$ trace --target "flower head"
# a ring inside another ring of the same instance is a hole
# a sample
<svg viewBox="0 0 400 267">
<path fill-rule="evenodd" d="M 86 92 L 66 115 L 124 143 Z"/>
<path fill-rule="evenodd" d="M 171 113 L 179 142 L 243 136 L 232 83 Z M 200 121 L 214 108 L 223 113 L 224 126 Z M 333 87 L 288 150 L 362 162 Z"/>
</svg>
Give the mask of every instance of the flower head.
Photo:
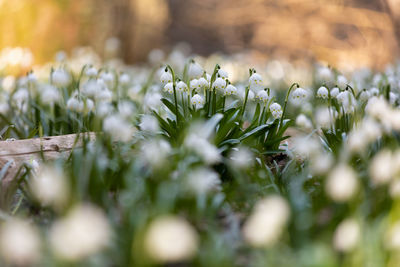
<svg viewBox="0 0 400 267">
<path fill-rule="evenodd" d="M 329 91 L 328 90 L 325 86 L 321 86 L 317 91 L 317 96 L 318 98 L 327 99 L 329 95 Z"/>
<path fill-rule="evenodd" d="M 281 118 L 283 111 L 282 112 L 282 108 L 278 103 L 275 103 L 271 104 L 269 108 L 270 110 L 270 111 L 275 119 L 277 119 Z"/>
<path fill-rule="evenodd" d="M 230 84 L 225 88 L 224 93 L 224 95 L 229 95 L 236 94 L 237 92 L 237 88 L 234 86 Z"/>
</svg>

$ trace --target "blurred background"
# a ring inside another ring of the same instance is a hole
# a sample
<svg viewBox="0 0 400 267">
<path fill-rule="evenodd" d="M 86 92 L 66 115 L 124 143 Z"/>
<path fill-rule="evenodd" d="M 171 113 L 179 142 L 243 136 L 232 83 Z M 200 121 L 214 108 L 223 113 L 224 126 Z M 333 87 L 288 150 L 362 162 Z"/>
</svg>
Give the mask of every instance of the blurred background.
<svg viewBox="0 0 400 267">
<path fill-rule="evenodd" d="M 118 55 L 127 63 L 145 62 L 151 49 L 159 48 L 166 52 L 170 51 L 175 44 L 185 42 L 193 53 L 206 56 L 218 52 L 225 54 L 241 53 L 256 61 L 263 61 L 267 59 L 286 59 L 290 61 L 309 61 L 318 60 L 342 69 L 349 70 L 359 67 L 383 68 L 386 64 L 394 61 L 399 56 L 400 30 L 400 0 L 225 0 L 57 0 L 0 0 L 0 64 L 20 63 L 27 68 L 33 64 L 38 64 L 54 59 L 55 52 L 63 50 L 69 53 L 78 46 L 91 46 L 101 57 L 107 57 L 110 51 L 118 51 Z"/>
</svg>

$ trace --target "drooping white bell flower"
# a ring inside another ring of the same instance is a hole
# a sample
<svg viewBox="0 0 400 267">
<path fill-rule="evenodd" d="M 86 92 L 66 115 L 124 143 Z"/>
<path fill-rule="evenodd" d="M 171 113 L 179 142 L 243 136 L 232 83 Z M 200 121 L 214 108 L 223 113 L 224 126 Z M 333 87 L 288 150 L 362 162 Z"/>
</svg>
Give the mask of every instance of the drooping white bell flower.
<svg viewBox="0 0 400 267">
<path fill-rule="evenodd" d="M 198 94 L 195 94 L 191 99 L 191 104 L 195 106 L 197 109 L 203 107 L 203 106 L 205 102 L 202 96 Z"/>
<path fill-rule="evenodd" d="M 198 79 L 198 87 L 202 89 L 203 89 L 209 86 L 209 81 L 208 81 L 203 77 L 202 77 Z"/>
<path fill-rule="evenodd" d="M 188 91 L 188 86 L 183 81 L 179 81 L 176 85 L 176 87 L 177 91 L 181 92 Z"/>
<path fill-rule="evenodd" d="M 174 83 L 171 82 L 167 83 L 164 87 L 164 91 L 165 91 L 171 94 L 173 93 L 173 84 Z"/>
<path fill-rule="evenodd" d="M 230 84 L 225 88 L 224 93 L 224 95 L 229 95 L 236 94 L 237 92 L 237 88 L 234 86 Z"/>
<path fill-rule="evenodd" d="M 226 81 L 220 77 L 218 77 L 214 82 L 212 86 L 214 88 L 217 90 L 221 90 L 222 91 L 226 86 Z"/>
<path fill-rule="evenodd" d="M 328 89 L 324 86 L 321 86 L 317 91 L 317 96 L 318 98 L 327 99 L 329 97 L 329 93 Z"/>
<path fill-rule="evenodd" d="M 331 89 L 330 93 L 332 98 L 336 97 L 340 92 L 339 88 L 337 87 L 335 87 Z"/>
<path fill-rule="evenodd" d="M 257 92 L 263 88 L 263 84 L 262 86 L 263 81 L 261 75 L 257 74 L 259 73 L 254 73 L 250 76 L 249 81 L 250 89 Z"/>
<path fill-rule="evenodd" d="M 51 74 L 51 80 L 54 85 L 58 87 L 65 87 L 69 85 L 71 81 L 71 78 L 69 73 L 64 69 L 55 69 Z"/>
<path fill-rule="evenodd" d="M 228 79 L 228 74 L 225 70 L 221 69 L 219 69 L 218 72 L 219 76 L 223 79 L 225 80 Z"/>
<path fill-rule="evenodd" d="M 189 64 L 188 70 L 188 74 L 190 79 L 196 79 L 200 78 L 203 74 L 203 68 L 197 62 L 193 61 Z"/>
<path fill-rule="evenodd" d="M 264 101 L 262 102 L 266 103 L 270 100 L 270 96 L 269 96 L 267 91 L 263 90 L 261 90 L 257 93 L 256 98 L 259 99 L 260 101 Z M 250 95 L 250 90 L 249 93 Z"/>
<path fill-rule="evenodd" d="M 162 73 L 160 77 L 160 79 L 161 83 L 165 84 L 172 83 L 172 74 L 167 70 L 163 72 Z"/>
<path fill-rule="evenodd" d="M 272 115 L 275 119 L 277 119 L 281 118 L 281 117 L 283 113 L 282 108 L 278 103 L 274 103 L 272 104 L 271 104 L 269 108 Z"/>
</svg>

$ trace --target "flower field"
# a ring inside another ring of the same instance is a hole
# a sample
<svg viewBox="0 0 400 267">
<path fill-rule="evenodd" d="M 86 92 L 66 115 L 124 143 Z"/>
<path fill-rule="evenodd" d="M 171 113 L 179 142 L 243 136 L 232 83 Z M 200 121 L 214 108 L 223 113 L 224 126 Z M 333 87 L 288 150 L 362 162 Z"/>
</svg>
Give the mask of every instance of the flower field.
<svg viewBox="0 0 400 267">
<path fill-rule="evenodd" d="M 382 72 L 364 69 L 343 73 L 339 70 L 324 65 L 298 66 L 283 62 L 272 61 L 252 66 L 240 61 L 240 57 L 186 57 L 176 49 L 163 59 L 160 51 L 153 51 L 147 64 L 126 66 L 119 62 L 94 60 L 90 55 L 69 58 L 60 52 L 54 62 L 37 67 L 22 76 L 6 73 L 1 76 L 0 101 L 0 144 L 8 148 L 0 153 L 0 266 L 308 266 L 400 266 L 400 65 L 390 65 Z M 18 164 L 13 149 L 24 139 L 36 140 L 40 151 L 25 153 L 24 161 Z M 53 137 L 60 142 L 51 146 L 55 150 L 44 149 L 44 143 Z M 73 138 L 68 147 L 61 138 L 68 135 Z"/>
</svg>

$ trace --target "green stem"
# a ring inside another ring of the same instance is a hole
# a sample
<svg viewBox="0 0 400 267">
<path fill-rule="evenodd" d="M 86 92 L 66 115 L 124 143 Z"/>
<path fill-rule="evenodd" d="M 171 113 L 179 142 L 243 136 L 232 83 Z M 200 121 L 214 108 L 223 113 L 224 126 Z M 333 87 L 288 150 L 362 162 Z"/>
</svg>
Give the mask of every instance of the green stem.
<svg viewBox="0 0 400 267">
<path fill-rule="evenodd" d="M 177 97 L 176 92 L 176 87 L 175 74 L 173 70 L 170 65 L 167 65 L 167 68 L 171 71 L 173 84 L 173 89 L 175 105 L 176 113 L 176 120 L 177 124 L 179 124 L 178 107 Z"/>
<path fill-rule="evenodd" d="M 279 123 L 279 127 L 277 128 L 281 128 L 283 121 L 283 120 L 286 110 L 288 99 L 291 92 L 295 85 L 298 87 L 299 87 L 299 84 L 297 83 L 293 83 L 290 87 L 286 95 L 283 109 L 281 118 Z"/>
<path fill-rule="evenodd" d="M 240 116 L 238 117 L 240 117 L 239 126 L 242 122 L 242 121 L 245 109 L 247 104 L 249 91 L 250 90 L 248 85 L 246 88 L 246 90 L 244 104 L 243 104 Z"/>
</svg>

